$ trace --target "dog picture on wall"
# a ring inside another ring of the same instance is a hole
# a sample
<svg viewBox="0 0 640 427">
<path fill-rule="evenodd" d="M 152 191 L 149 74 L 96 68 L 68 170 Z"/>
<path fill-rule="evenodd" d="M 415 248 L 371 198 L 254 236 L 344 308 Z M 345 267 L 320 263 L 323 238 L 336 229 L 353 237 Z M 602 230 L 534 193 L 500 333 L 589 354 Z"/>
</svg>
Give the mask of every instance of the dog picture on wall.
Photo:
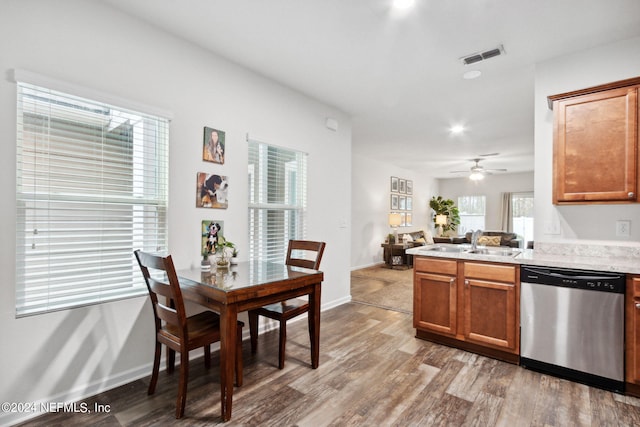
<svg viewBox="0 0 640 427">
<path fill-rule="evenodd" d="M 201 240 L 202 244 L 201 251 L 202 254 L 213 254 L 219 238 L 221 236 L 223 236 L 223 228 L 224 222 L 219 220 L 203 220 L 201 227 Z"/>
<path fill-rule="evenodd" d="M 220 164 L 224 164 L 226 151 L 225 132 L 223 131 L 207 127 L 204 127 L 203 148 L 203 160 Z"/>
<path fill-rule="evenodd" d="M 211 175 L 201 172 L 197 173 L 197 184 L 196 207 L 226 209 L 228 206 L 228 181 L 226 176 L 216 175 Z"/>
</svg>

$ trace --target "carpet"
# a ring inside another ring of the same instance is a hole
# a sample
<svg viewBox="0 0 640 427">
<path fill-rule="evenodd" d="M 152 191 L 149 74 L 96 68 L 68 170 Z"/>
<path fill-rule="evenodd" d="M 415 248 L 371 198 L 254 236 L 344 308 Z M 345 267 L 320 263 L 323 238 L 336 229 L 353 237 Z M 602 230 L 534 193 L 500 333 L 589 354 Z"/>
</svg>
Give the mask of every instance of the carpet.
<svg viewBox="0 0 640 427">
<path fill-rule="evenodd" d="M 413 270 L 399 270 L 391 269 L 381 266 L 376 266 L 353 271 L 351 274 L 351 294 L 353 302 L 366 304 L 410 314 L 413 314 Z"/>
</svg>

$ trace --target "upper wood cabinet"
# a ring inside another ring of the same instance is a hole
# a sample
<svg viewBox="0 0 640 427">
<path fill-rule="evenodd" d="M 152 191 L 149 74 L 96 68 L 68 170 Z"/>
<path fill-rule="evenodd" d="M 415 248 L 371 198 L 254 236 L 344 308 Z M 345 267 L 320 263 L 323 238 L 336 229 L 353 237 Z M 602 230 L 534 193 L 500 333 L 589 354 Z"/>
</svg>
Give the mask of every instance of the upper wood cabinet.
<svg viewBox="0 0 640 427">
<path fill-rule="evenodd" d="M 640 78 L 635 78 L 596 87 L 548 97 L 549 103 L 554 112 L 554 153 L 553 204 L 588 203 L 618 203 L 638 201 L 639 163 L 638 134 L 638 116 L 639 112 L 638 93 L 640 86 Z"/>
</svg>

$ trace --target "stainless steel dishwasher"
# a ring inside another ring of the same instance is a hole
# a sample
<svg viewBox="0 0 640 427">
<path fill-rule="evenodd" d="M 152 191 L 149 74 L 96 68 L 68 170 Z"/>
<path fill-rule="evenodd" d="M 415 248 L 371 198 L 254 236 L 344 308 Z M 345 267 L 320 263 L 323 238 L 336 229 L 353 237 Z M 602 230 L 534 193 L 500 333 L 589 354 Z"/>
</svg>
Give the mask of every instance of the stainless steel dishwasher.
<svg viewBox="0 0 640 427">
<path fill-rule="evenodd" d="M 529 266 L 521 266 L 521 365 L 528 368 L 616 392 L 624 392 L 624 308 L 625 274 Z"/>
</svg>

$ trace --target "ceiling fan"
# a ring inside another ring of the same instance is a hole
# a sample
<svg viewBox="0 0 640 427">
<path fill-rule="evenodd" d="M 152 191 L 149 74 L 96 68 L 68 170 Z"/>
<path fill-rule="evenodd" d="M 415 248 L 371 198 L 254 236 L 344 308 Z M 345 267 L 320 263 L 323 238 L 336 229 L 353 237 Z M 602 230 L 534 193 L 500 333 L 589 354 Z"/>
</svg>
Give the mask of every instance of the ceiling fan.
<svg viewBox="0 0 640 427">
<path fill-rule="evenodd" d="M 508 169 L 486 169 L 482 166 L 479 165 L 479 161 L 485 160 L 481 158 L 475 158 L 469 160 L 476 163 L 470 168 L 470 172 L 469 179 L 476 181 L 484 179 L 484 175 L 489 175 L 495 172 L 506 172 Z M 497 155 L 500 153 L 490 153 L 492 154 L 480 155 L 484 157 L 488 156 Z M 452 171 L 449 173 L 465 173 L 469 171 Z"/>
</svg>

